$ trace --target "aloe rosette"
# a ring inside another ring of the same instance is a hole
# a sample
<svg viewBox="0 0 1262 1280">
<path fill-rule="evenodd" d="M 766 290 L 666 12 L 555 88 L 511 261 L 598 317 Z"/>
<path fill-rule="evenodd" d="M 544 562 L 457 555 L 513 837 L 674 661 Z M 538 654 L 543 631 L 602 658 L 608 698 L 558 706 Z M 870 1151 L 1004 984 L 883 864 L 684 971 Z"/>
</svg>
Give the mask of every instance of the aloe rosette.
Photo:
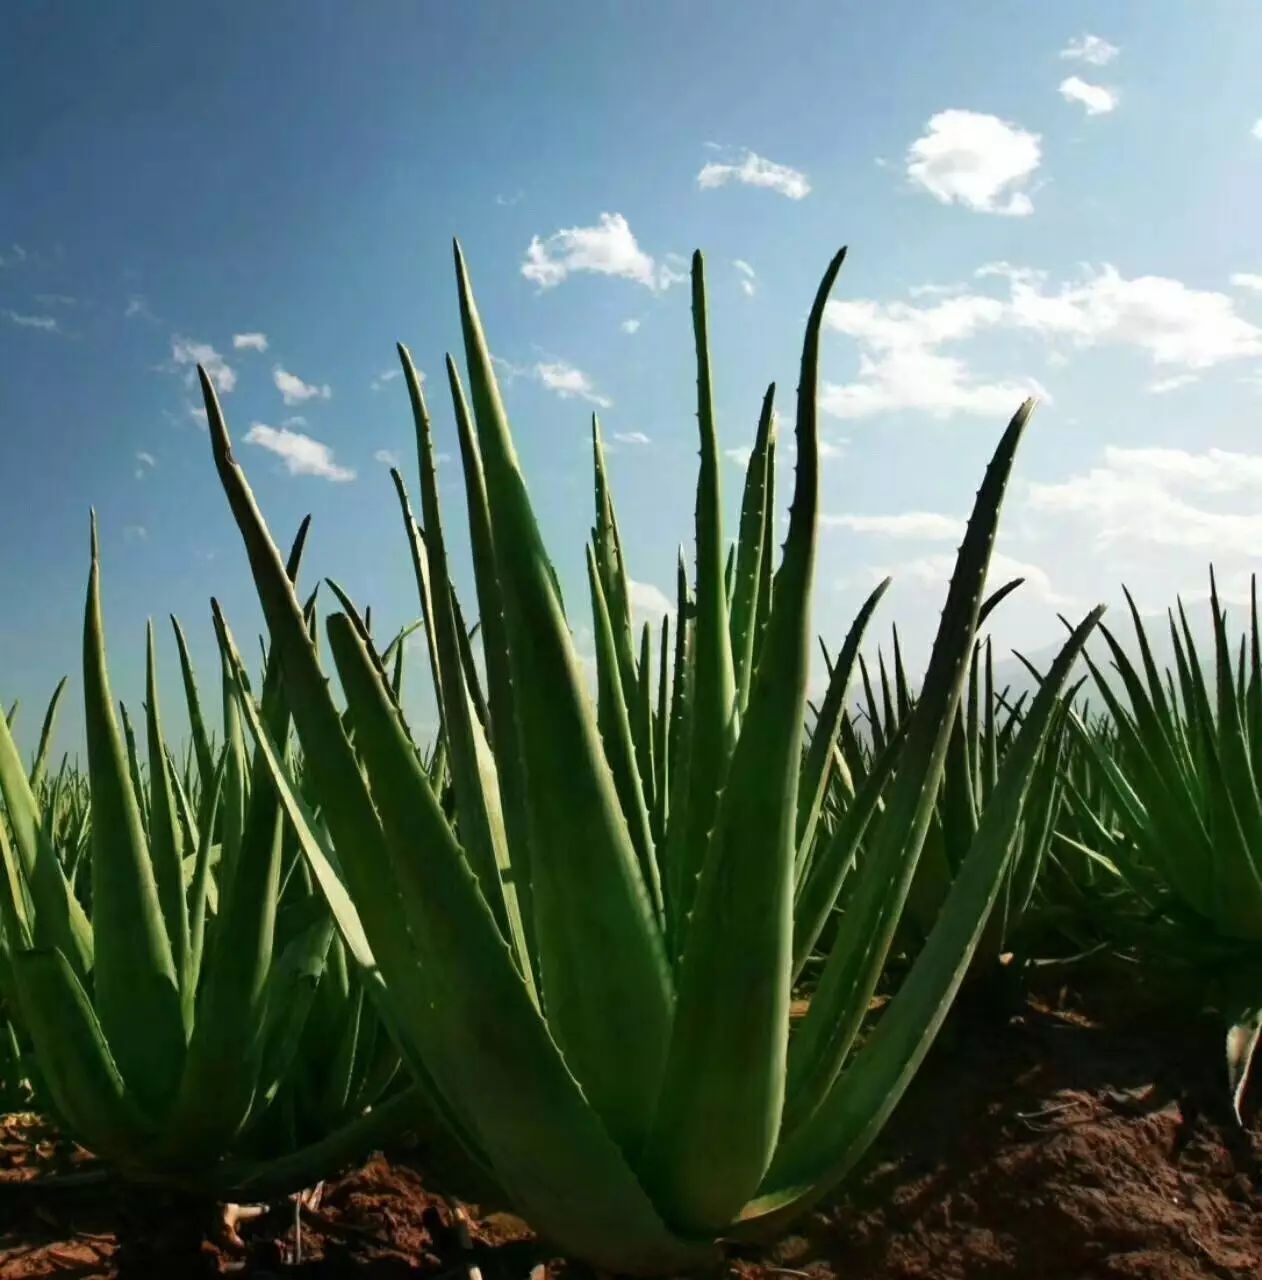
<svg viewBox="0 0 1262 1280">
<path fill-rule="evenodd" d="M 929 823 L 970 656 L 1002 494 L 1031 406 L 1022 406 L 1003 436 L 977 496 L 921 693 L 888 771 L 854 799 L 855 820 L 830 830 L 817 819 L 832 730 L 807 747 L 804 728 L 819 478 L 816 391 L 822 312 L 844 256 L 831 261 L 806 325 L 796 420 L 796 472 L 784 553 L 773 562 L 771 403 L 764 411 L 730 574 L 725 562 L 702 259 L 692 264 L 701 447 L 694 581 L 681 572 L 674 642 L 632 643 L 619 536 L 598 478 L 597 527 L 588 563 L 600 686 L 593 705 L 516 454 L 460 248 L 455 261 L 470 395 L 448 360 L 469 517 L 485 684 L 470 659 L 439 506 L 428 408 L 407 351 L 400 351 L 416 421 L 422 496 L 420 524 L 398 480 L 438 694 L 445 765 L 436 771 L 414 741 L 384 665 L 348 596 L 326 627 L 345 706 L 335 699 L 284 565 L 233 451 L 213 383 L 202 373 L 215 464 L 245 545 L 303 752 L 307 796 L 286 763 L 284 744 L 242 689 L 241 708 L 309 864 L 428 1104 L 476 1167 L 537 1229 L 573 1254 L 615 1271 L 665 1273 L 705 1260 L 718 1239 L 766 1234 L 813 1203 L 853 1165 L 888 1117 L 940 1027 L 997 894 L 1063 680 L 1098 614 L 1077 628 L 1026 713 L 922 953 L 874 1026 L 867 1016 Z M 805 936 L 819 937 L 856 835 L 879 801 L 885 814 L 860 866 L 809 1012 L 790 1034 L 790 991 Z M 813 823 L 823 832 L 800 875 L 801 834 Z M 222 617 L 220 640 L 239 679 L 245 675 Z"/>
<path fill-rule="evenodd" d="M 86 779 L 64 766 L 55 778 L 45 776 L 52 721 L 64 682 L 49 709 L 32 769 L 25 770 L 8 724 L 0 726 L 0 973 L 12 1020 L 8 1040 L 34 1090 L 35 1104 L 52 1112 L 71 1136 L 131 1181 L 167 1183 L 208 1195 L 300 1187 L 338 1155 L 357 1155 L 391 1113 L 367 1115 L 370 1104 L 387 1100 L 398 1057 L 380 1035 L 373 1012 L 363 1016 L 360 978 L 345 971 L 333 921 L 287 831 L 268 770 L 247 752 L 240 728 L 236 677 L 225 683 L 225 742 L 212 751 L 181 630 L 176 627 L 193 731 L 187 768 L 179 769 L 166 744 L 159 701 L 155 636 L 149 628 L 144 730 L 148 768 L 141 764 L 134 733 L 119 730 L 106 661 L 96 529 L 93 522 L 83 650 L 88 766 Z M 268 662 L 261 713 L 279 738 L 289 724 L 277 663 Z M 313 1064 L 300 1053 L 312 1009 L 331 1040 Z M 306 526 L 304 522 L 287 570 L 296 576 Z"/>
</svg>

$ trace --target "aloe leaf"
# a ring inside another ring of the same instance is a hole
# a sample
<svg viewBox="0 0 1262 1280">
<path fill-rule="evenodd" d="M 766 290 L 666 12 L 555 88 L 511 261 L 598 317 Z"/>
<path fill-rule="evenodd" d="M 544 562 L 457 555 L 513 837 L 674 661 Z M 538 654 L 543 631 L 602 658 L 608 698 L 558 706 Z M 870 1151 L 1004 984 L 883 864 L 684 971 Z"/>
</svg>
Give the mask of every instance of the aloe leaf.
<svg viewBox="0 0 1262 1280">
<path fill-rule="evenodd" d="M 1027 400 L 1011 420 L 986 471 L 960 549 L 923 686 L 911 720 L 897 775 L 892 783 L 886 811 L 860 869 L 844 927 L 827 960 L 815 998 L 798 1029 L 789 1058 L 787 1123 L 795 1131 L 804 1128 L 841 1070 L 859 1032 L 896 929 L 934 809 L 948 743 L 957 714 L 973 648 L 984 583 L 997 528 L 999 510 L 1015 453 L 1034 404 Z"/>
<path fill-rule="evenodd" d="M 189 939 L 187 906 L 183 870 L 183 853 L 170 768 L 161 725 L 153 628 L 151 621 L 146 628 L 147 653 L 146 676 L 146 722 L 150 791 L 149 853 L 159 901 L 176 971 L 182 987 L 187 977 Z M 192 1010 L 185 991 L 181 1007 Z M 189 1032 L 191 1023 L 185 1022 L 185 1035 Z"/>
<path fill-rule="evenodd" d="M 0 788 L 17 852 L 15 892 L 25 915 L 29 905 L 34 946 L 60 949 L 81 980 L 92 968 L 93 944 L 92 928 L 63 871 L 48 832 L 41 825 L 39 805 L 7 723 L 0 723 Z"/>
<path fill-rule="evenodd" d="M 693 645 L 694 683 L 689 787 L 686 797 L 686 835 L 678 853 L 689 862 L 681 878 L 681 910 L 687 911 L 709 840 L 735 740 L 737 727 L 736 694 L 724 577 L 724 548 L 722 532 L 719 450 L 712 395 L 703 256 L 698 251 L 692 259 L 692 313 L 696 349 L 700 454 L 696 504 L 696 583 Z"/>
<path fill-rule="evenodd" d="M 461 841 L 501 932 L 510 940 L 529 988 L 534 984 L 511 868 L 501 807 L 498 774 L 480 719 L 474 714 L 459 646 L 462 628 L 457 624 L 438 494 L 431 427 L 420 381 L 407 349 L 400 345 L 399 352 L 414 418 L 431 580 L 433 617 L 445 716 L 444 723 L 449 749 Z"/>
<path fill-rule="evenodd" d="M 178 978 L 162 914 L 136 797 L 115 718 L 106 661 L 100 594 L 100 571 L 95 522 L 93 518 L 84 639 L 85 712 L 92 811 L 92 887 L 94 947 L 93 987 L 96 1013 L 127 1087 L 150 1114 L 161 1115 L 174 1092 L 183 1063 L 185 1043 Z"/>
<path fill-rule="evenodd" d="M 537 971 L 538 955 L 530 880 L 529 820 L 525 800 L 526 785 L 505 625 L 482 459 L 456 364 L 448 355 L 445 365 L 455 414 L 462 460 L 479 617 L 482 627 L 482 649 L 486 672 L 492 743 L 498 771 L 504 823 L 515 889 L 533 972 Z"/>
<path fill-rule="evenodd" d="M 207 780 L 214 770 L 214 761 L 193 665 L 184 632 L 177 618 L 172 614 L 170 618 L 176 641 L 189 722 L 190 735 L 197 762 L 200 777 Z"/>
<path fill-rule="evenodd" d="M 692 1231 L 721 1230 L 755 1190 L 768 1165 L 778 1135 L 784 1092 L 792 954 L 795 825 L 810 644 L 809 603 L 815 548 L 818 496 L 817 379 L 820 329 L 826 301 L 846 255 L 842 249 L 829 264 L 813 303 L 803 347 L 797 418 L 797 470 L 787 541 L 763 649 L 702 869 L 681 964 L 673 1034 L 652 1137 L 646 1156 L 646 1174 L 671 1220 Z"/>
<path fill-rule="evenodd" d="M 738 709 L 742 714 L 747 706 L 754 661 L 759 587 L 763 559 L 772 556 L 771 545 L 764 545 L 767 526 L 767 506 L 770 490 L 767 475 L 772 464 L 776 425 L 774 406 L 775 386 L 773 382 L 765 393 L 752 452 L 747 468 L 741 510 L 730 618 L 731 639 Z"/>
<path fill-rule="evenodd" d="M 15 952 L 13 962 L 23 1021 L 33 1040 L 42 1079 L 59 1111 L 93 1150 L 123 1164 L 138 1153 L 149 1141 L 152 1126 L 134 1090 L 129 1088 L 113 1057 L 105 1033 L 80 982 L 59 950 L 36 950 Z"/>
<path fill-rule="evenodd" d="M 873 613 L 893 579 L 886 577 L 869 595 L 852 623 L 830 674 L 829 683 L 807 750 L 799 792 L 796 838 L 799 864 L 812 843 L 827 789 L 834 752 L 849 685 L 864 633 Z"/>
<path fill-rule="evenodd" d="M 47 707 L 42 724 L 37 748 L 29 777 L 30 788 L 32 792 L 38 792 L 46 776 L 48 761 L 60 703 L 69 678 L 63 676 L 57 685 Z"/>
<path fill-rule="evenodd" d="M 592 601 L 600 713 L 599 722 L 605 749 L 647 891 L 660 922 L 663 910 L 661 882 L 649 821 L 648 809 L 636 760 L 629 713 L 623 695 L 623 687 L 618 677 L 613 629 L 594 551 L 588 546 L 587 563 Z"/>
<path fill-rule="evenodd" d="M 1100 605 L 1086 616 L 1059 653 L 1002 768 L 1000 781 L 981 819 L 977 835 L 924 946 L 903 983 L 842 1077 L 835 1079 L 809 1124 L 787 1134 L 759 1199 L 743 1215 L 750 1223 L 798 1211 L 815 1202 L 859 1160 L 888 1118 L 929 1049 L 950 1008 L 995 901 L 1021 820 L 1035 767 L 1057 712 L 1061 687 L 1104 608 Z"/>
<path fill-rule="evenodd" d="M 484 465 L 528 790 L 531 839 L 531 875 L 543 996 L 550 1027 L 571 1069 L 619 1142 L 634 1150 L 645 1137 L 657 1094 L 669 1028 L 672 983 L 663 943 L 608 766 L 558 594 L 518 463 L 459 246 L 455 249 L 462 321 L 475 417 Z M 592 966 L 592 955 L 608 955 L 611 963 Z"/>
<path fill-rule="evenodd" d="M 355 723 L 404 898 L 418 925 L 414 932 L 424 965 L 443 978 L 432 986 L 432 1017 L 441 1030 L 451 1063 L 458 1064 L 465 1092 L 478 1100 L 479 1134 L 505 1187 L 542 1231 L 608 1265 L 642 1267 L 648 1259 L 677 1266 L 691 1251 L 667 1230 L 568 1072 L 434 798 L 421 767 L 411 751 L 358 635 L 343 616 L 329 619 L 329 639 Z M 564 1133 L 562 1142 L 541 1139 Z"/>
</svg>

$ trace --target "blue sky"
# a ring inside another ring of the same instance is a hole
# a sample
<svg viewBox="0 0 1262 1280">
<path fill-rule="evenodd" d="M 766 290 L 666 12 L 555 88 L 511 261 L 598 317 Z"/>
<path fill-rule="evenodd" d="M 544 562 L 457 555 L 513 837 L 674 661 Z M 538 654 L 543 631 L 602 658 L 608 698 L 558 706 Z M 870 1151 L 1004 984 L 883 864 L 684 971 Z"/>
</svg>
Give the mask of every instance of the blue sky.
<svg viewBox="0 0 1262 1280">
<path fill-rule="evenodd" d="M 997 625 L 1000 640 L 1037 649 L 1058 635 L 1057 610 L 1080 611 L 1129 581 L 1149 606 L 1203 590 L 1211 557 L 1238 596 L 1262 536 L 1262 251 L 1256 233 L 1262 194 L 1262 15 L 1253 2 L 850 4 L 366 3 L 9 5 L 0 52 L 0 506 L 0 697 L 23 697 L 26 741 L 57 677 L 75 676 L 63 744 L 77 741 L 81 620 L 90 505 L 101 519 L 106 614 L 117 693 L 140 703 L 144 618 L 177 612 L 191 632 L 207 695 L 215 672 L 207 597 L 219 595 L 239 634 L 259 626 L 243 555 L 213 475 L 187 362 L 211 357 L 242 460 L 279 538 L 314 514 L 307 572 L 336 577 L 391 630 L 416 612 L 409 564 L 383 456 L 397 455 L 414 475 L 406 397 L 393 369 L 396 339 L 434 376 L 458 337 L 449 237 L 463 238 L 533 494 L 576 617 L 586 613 L 581 544 L 591 521 L 587 415 L 598 406 L 611 444 L 616 498 L 646 616 L 672 581 L 675 544 L 690 541 L 695 459 L 694 382 L 686 289 L 673 281 L 693 247 L 707 253 L 720 433 L 734 455 L 751 439 L 762 389 L 773 378 L 790 413 L 805 309 L 832 250 L 851 245 L 825 339 L 823 528 L 815 620 L 832 644 L 881 572 L 897 577 L 885 610 L 920 654 L 935 625 L 958 528 L 1005 418 L 1028 389 L 1045 398 L 1020 460 L 1001 539 L 1002 565 L 1030 578 Z M 455 452 L 450 416 L 439 375 L 429 385 L 442 449 Z M 454 467 L 443 476 L 449 525 L 463 531 Z M 177 722 L 174 654 L 163 632 L 166 703 Z M 419 652 L 412 671 L 417 721 L 429 715 Z M 731 513 L 742 476 L 734 460 L 723 474 Z"/>
</svg>

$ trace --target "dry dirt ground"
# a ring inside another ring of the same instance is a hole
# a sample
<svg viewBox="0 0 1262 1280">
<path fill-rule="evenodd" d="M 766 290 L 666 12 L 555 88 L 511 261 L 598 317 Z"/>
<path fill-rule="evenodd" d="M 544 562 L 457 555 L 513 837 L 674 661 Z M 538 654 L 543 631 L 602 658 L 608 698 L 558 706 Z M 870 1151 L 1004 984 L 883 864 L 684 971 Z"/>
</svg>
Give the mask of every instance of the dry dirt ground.
<svg viewBox="0 0 1262 1280">
<path fill-rule="evenodd" d="M 1172 1013 L 1132 978 L 1074 973 L 1064 990 L 1048 980 L 1015 1011 L 960 1006 L 875 1150 L 842 1194 L 771 1249 L 729 1252 L 721 1274 L 751 1280 L 807 1276 L 862 1280 L 1257 1280 L 1262 1274 L 1262 1126 L 1255 1113 L 1245 1131 L 1236 1126 L 1226 1104 L 1219 1028 L 1211 1019 Z M 141 1206 L 104 1188 L 33 1195 L 14 1185 L 41 1168 L 73 1168 L 78 1156 L 37 1123 L 17 1119 L 0 1128 L 0 1278 L 218 1275 L 399 1278 L 513 1280 L 576 1277 L 587 1270 L 560 1257 L 509 1215 L 459 1209 L 427 1185 L 424 1151 L 394 1152 L 326 1184 L 297 1207 L 292 1200 L 235 1225 L 235 1239 L 217 1223 L 189 1223 L 159 1204 Z M 192 1254 L 177 1255 L 167 1235 L 177 1229 L 196 1240 Z"/>
</svg>

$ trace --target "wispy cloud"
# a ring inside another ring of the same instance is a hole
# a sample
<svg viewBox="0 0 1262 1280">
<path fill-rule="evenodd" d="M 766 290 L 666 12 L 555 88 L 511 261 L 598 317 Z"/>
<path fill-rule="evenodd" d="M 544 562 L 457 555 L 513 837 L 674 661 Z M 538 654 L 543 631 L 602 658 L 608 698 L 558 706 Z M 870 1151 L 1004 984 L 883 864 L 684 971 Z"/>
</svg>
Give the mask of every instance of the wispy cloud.
<svg viewBox="0 0 1262 1280">
<path fill-rule="evenodd" d="M 620 329 L 624 334 L 633 335 L 638 332 L 641 326 L 641 321 L 635 317 L 623 320 L 620 324 Z"/>
<path fill-rule="evenodd" d="M 5 309 L 2 314 L 13 324 L 22 327 L 53 333 L 62 332 L 59 322 L 54 316 L 21 313 L 11 309 Z"/>
<path fill-rule="evenodd" d="M 1253 125 L 1251 129 L 1251 134 L 1255 139 L 1262 140 L 1262 118 L 1259 118 Z"/>
<path fill-rule="evenodd" d="M 284 427 L 276 428 L 260 423 L 254 423 L 246 434 L 245 442 L 259 446 L 281 457 L 291 475 L 310 475 L 324 478 L 334 482 L 347 482 L 355 479 L 355 471 L 337 464 L 332 449 L 327 445 L 303 433 Z"/>
<path fill-rule="evenodd" d="M 963 358 L 941 351 L 943 345 L 958 343 L 1000 323 L 1004 315 L 1003 301 L 978 295 L 951 297 L 925 308 L 903 303 L 881 304 L 864 299 L 830 303 L 824 315 L 827 327 L 858 339 L 862 347 L 857 381 L 844 384 L 824 382 L 819 402 L 824 411 L 841 418 L 862 418 L 893 411 L 921 411 L 942 419 L 961 414 L 998 417 L 1011 412 L 1028 394 L 1047 394 L 1032 378 L 986 380 L 973 373 Z"/>
<path fill-rule="evenodd" d="M 757 277 L 754 268 L 747 262 L 737 258 L 732 264 L 740 275 L 740 285 L 746 296 L 754 296 L 757 290 Z"/>
<path fill-rule="evenodd" d="M 264 333 L 256 331 L 233 334 L 233 348 L 239 350 L 249 350 L 262 353 L 268 351 L 268 339 Z"/>
<path fill-rule="evenodd" d="M 138 318 L 155 323 L 159 322 L 159 318 L 152 311 L 145 297 L 141 295 L 132 295 L 125 306 L 123 314 L 126 319 Z"/>
<path fill-rule="evenodd" d="M 273 367 L 273 382 L 282 395 L 285 405 L 299 404 L 318 399 L 327 400 L 331 398 L 331 387 L 327 384 L 316 385 L 306 383 L 298 376 L 286 370 L 279 363 Z"/>
<path fill-rule="evenodd" d="M 172 359 L 175 365 L 185 369 L 186 384 L 192 386 L 196 380 L 195 366 L 201 363 L 218 391 L 225 394 L 232 392 L 236 384 L 237 376 L 235 371 L 212 345 L 176 336 L 171 339 L 172 345 Z"/>
<path fill-rule="evenodd" d="M 80 306 L 80 300 L 72 295 L 60 293 L 40 293 L 36 295 L 36 301 L 47 306 L 59 306 L 69 308 Z"/>
<path fill-rule="evenodd" d="M 397 452 L 385 449 L 379 449 L 374 452 L 373 458 L 376 462 L 393 468 L 397 468 L 401 465 L 400 458 Z"/>
<path fill-rule="evenodd" d="M 1230 275 L 1230 283 L 1235 287 L 1255 292 L 1262 292 L 1262 274 L 1240 272 Z"/>
<path fill-rule="evenodd" d="M 381 391 L 386 385 L 402 376 L 402 369 L 392 368 L 381 372 L 373 378 L 370 385 L 373 392 Z M 418 371 L 418 376 L 423 383 L 425 378 L 424 372 Z"/>
<path fill-rule="evenodd" d="M 136 452 L 135 457 L 137 464 L 135 471 L 135 477 L 142 480 L 149 470 L 157 466 L 157 459 L 149 452 L 141 450 Z"/>
<path fill-rule="evenodd" d="M 564 399 L 577 397 L 602 408 L 612 407 L 612 400 L 597 392 L 591 380 L 587 374 L 562 360 L 535 363 L 533 374 L 541 384 Z"/>
<path fill-rule="evenodd" d="M 1109 113 L 1116 109 L 1120 95 L 1116 89 L 1087 82 L 1074 74 L 1066 78 L 1059 84 L 1059 93 L 1068 101 L 1078 103 L 1084 107 L 1087 115 L 1091 116 Z"/>
<path fill-rule="evenodd" d="M 825 313 L 826 327 L 858 339 L 861 348 L 858 379 L 846 384 L 824 383 L 820 407 L 840 417 L 858 418 L 895 410 L 919 410 L 944 418 L 959 414 L 998 416 L 1011 411 L 1024 395 L 1048 395 L 1032 378 L 990 380 L 978 376 L 961 357 L 945 349 L 989 331 L 1017 330 L 1045 340 L 1059 357 L 1056 344 L 1081 349 L 1103 346 L 1127 346 L 1145 353 L 1154 365 L 1171 370 L 1149 387 L 1158 394 L 1186 384 L 1189 375 L 1227 361 L 1262 354 L 1262 330 L 1239 313 L 1230 295 L 1191 288 L 1178 280 L 1159 276 L 1124 277 L 1113 266 L 1085 267 L 1079 279 L 1053 287 L 1043 272 L 996 262 L 978 270 L 979 279 L 1004 279 L 1009 289 L 1007 298 L 978 293 L 954 294 L 927 306 L 860 299 L 830 302 Z"/>
<path fill-rule="evenodd" d="M 1145 389 L 1152 394 L 1167 394 L 1199 381 L 1199 375 L 1192 373 L 1184 373 L 1153 380 Z"/>
<path fill-rule="evenodd" d="M 1128 543 L 1137 548 L 1187 548 L 1218 555 L 1230 552 L 1253 557 L 1262 538 L 1262 516 L 1258 510 L 1262 492 L 1262 454 L 1245 454 L 1213 448 L 1199 453 L 1176 449 L 1107 446 L 1101 464 L 1058 483 L 1030 484 L 1027 501 L 1030 511 L 1077 521 L 1099 551 Z"/>
<path fill-rule="evenodd" d="M 624 445 L 645 446 L 651 444 L 651 438 L 646 434 L 640 431 L 626 431 L 622 432 L 613 432 L 612 439 L 616 442 Z"/>
<path fill-rule="evenodd" d="M 8 250 L 0 254 L 0 269 L 20 264 L 26 261 L 28 257 L 28 253 L 20 244 L 13 243 Z"/>
<path fill-rule="evenodd" d="M 641 249 L 624 216 L 619 213 L 602 213 L 596 226 L 563 228 L 544 239 L 533 237 L 521 267 L 522 274 L 542 289 L 555 287 L 574 273 L 586 272 L 628 279 L 657 292 L 686 279 L 682 260 L 670 253 L 659 261 Z"/>
<path fill-rule="evenodd" d="M 948 541 L 962 538 L 966 523 L 961 519 L 931 512 L 914 511 L 887 515 L 823 514 L 820 523 L 826 527 L 840 528 L 857 533 L 899 539 L 930 541 Z"/>
<path fill-rule="evenodd" d="M 1120 49 L 1109 41 L 1094 34 L 1085 33 L 1075 39 L 1071 39 L 1058 55 L 1063 59 L 1079 61 L 1096 66 L 1104 66 L 1110 63 L 1118 56 Z"/>
<path fill-rule="evenodd" d="M 771 190 L 792 200 L 800 200 L 810 193 L 811 185 L 805 173 L 783 164 L 772 161 L 745 148 L 727 160 L 707 162 L 697 174 L 697 184 L 702 190 L 718 188 L 733 182 Z"/>
<path fill-rule="evenodd" d="M 1026 216 L 1034 211 L 1029 195 L 1022 189 L 1039 167 L 1041 157 L 1040 136 L 993 115 L 951 108 L 931 116 L 925 134 L 912 143 L 906 156 L 906 173 L 911 182 L 945 204 L 959 204 L 973 211 L 1006 216 Z"/>
</svg>

